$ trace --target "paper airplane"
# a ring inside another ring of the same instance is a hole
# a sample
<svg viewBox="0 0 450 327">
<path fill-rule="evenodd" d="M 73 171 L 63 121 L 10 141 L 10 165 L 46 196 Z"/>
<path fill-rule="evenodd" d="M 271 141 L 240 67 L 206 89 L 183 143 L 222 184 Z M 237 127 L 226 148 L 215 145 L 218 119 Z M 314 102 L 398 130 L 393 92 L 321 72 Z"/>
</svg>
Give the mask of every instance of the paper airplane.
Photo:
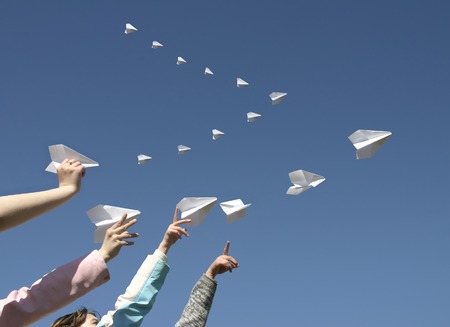
<svg viewBox="0 0 450 327">
<path fill-rule="evenodd" d="M 260 118 L 261 116 L 260 114 L 252 112 L 248 112 L 247 115 L 247 122 L 254 122 L 255 120 Z"/>
<path fill-rule="evenodd" d="M 71 159 L 75 160 L 80 161 L 82 165 L 86 168 L 95 167 L 99 166 L 99 164 L 91 159 L 66 146 L 62 144 L 53 145 L 49 146 L 49 150 L 52 162 L 49 164 L 45 170 L 52 173 L 56 173 L 59 166 L 64 159 Z"/>
<path fill-rule="evenodd" d="M 218 198 L 214 197 L 184 197 L 177 205 L 178 209 L 182 212 L 181 217 L 183 219 L 191 219 L 191 223 L 187 224 L 190 226 L 195 226 L 200 224 L 215 204 Z"/>
<path fill-rule="evenodd" d="M 179 145 L 178 148 L 178 154 L 184 154 L 190 151 L 192 149 L 188 147 L 183 145 Z"/>
<path fill-rule="evenodd" d="M 216 140 L 224 135 L 224 133 L 216 129 L 213 129 L 212 132 L 213 135 L 212 136 L 213 140 Z"/>
<path fill-rule="evenodd" d="M 250 84 L 248 83 L 242 79 L 241 78 L 237 78 L 237 87 L 242 87 L 247 86 Z"/>
<path fill-rule="evenodd" d="M 152 44 L 152 48 L 156 49 L 158 48 L 162 48 L 163 46 L 162 44 L 157 41 L 153 41 Z"/>
<path fill-rule="evenodd" d="M 211 68 L 206 67 L 204 73 L 205 75 L 210 76 L 215 74 L 209 69 Z"/>
<path fill-rule="evenodd" d="M 126 27 L 124 33 L 127 34 L 133 33 L 137 31 L 137 29 L 132 25 L 128 23 L 127 22 Z"/>
<path fill-rule="evenodd" d="M 92 223 L 96 224 L 96 229 L 94 233 L 94 242 L 99 243 L 103 242 L 107 229 L 117 222 L 126 212 L 127 216 L 125 223 L 137 217 L 142 213 L 138 210 L 130 209 L 118 207 L 107 205 L 98 205 L 87 212 L 87 216 L 88 215 Z"/>
<path fill-rule="evenodd" d="M 151 160 L 152 158 L 152 157 L 142 154 L 141 154 L 137 156 L 138 160 L 138 164 L 144 164 Z"/>
<path fill-rule="evenodd" d="M 362 159 L 369 158 L 374 155 L 392 134 L 390 131 L 361 130 L 357 130 L 352 134 L 348 138 L 353 144 L 356 149 L 357 149 L 356 154 L 357 159 Z"/>
<path fill-rule="evenodd" d="M 231 223 L 236 221 L 244 217 L 246 213 L 246 208 L 252 205 L 250 204 L 244 204 L 241 199 L 237 199 L 229 201 L 220 203 L 222 210 L 226 213 L 227 217 L 227 223 Z"/>
<path fill-rule="evenodd" d="M 178 57 L 177 61 L 177 65 L 187 64 L 186 63 L 186 62 L 182 57 Z"/>
<path fill-rule="evenodd" d="M 292 186 L 287 190 L 286 194 L 297 195 L 307 190 L 312 187 L 315 187 L 324 181 L 325 181 L 325 177 L 303 170 L 297 170 L 289 173 L 289 177 L 294 186 Z"/>
<path fill-rule="evenodd" d="M 283 99 L 287 94 L 288 93 L 278 92 L 273 92 L 269 95 L 272 101 L 272 104 L 275 105 L 281 102 Z"/>
</svg>

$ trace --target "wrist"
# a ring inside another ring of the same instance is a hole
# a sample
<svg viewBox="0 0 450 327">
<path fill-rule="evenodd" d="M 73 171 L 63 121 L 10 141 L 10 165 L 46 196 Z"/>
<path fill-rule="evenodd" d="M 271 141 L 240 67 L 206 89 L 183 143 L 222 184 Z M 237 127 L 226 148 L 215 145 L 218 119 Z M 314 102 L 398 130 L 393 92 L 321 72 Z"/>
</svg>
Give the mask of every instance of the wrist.
<svg viewBox="0 0 450 327">
<path fill-rule="evenodd" d="M 214 280 L 216 275 L 211 269 L 208 269 L 206 273 L 205 274 L 207 277 Z"/>
<path fill-rule="evenodd" d="M 59 189 L 63 191 L 68 196 L 73 196 L 77 193 L 79 192 L 80 188 L 75 185 L 71 184 L 59 184 Z"/>
<path fill-rule="evenodd" d="M 158 250 L 167 255 L 168 252 L 171 246 L 170 244 L 164 241 L 162 241 L 159 246 L 158 249 Z"/>
<path fill-rule="evenodd" d="M 112 259 L 108 252 L 102 248 L 100 248 L 99 251 L 100 255 L 101 255 L 105 262 L 106 263 L 107 263 Z"/>
</svg>

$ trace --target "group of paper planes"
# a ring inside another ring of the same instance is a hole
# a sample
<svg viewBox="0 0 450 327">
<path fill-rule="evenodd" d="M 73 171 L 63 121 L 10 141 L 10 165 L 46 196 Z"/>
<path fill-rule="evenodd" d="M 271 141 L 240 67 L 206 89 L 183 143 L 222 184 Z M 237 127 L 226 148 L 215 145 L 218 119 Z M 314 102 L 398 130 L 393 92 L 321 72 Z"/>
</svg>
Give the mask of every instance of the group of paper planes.
<svg viewBox="0 0 450 327">
<path fill-rule="evenodd" d="M 86 212 L 91 221 L 96 227 L 94 234 L 94 242 L 101 243 L 105 236 L 107 229 L 117 222 L 125 214 L 127 214 L 126 222 L 132 219 L 138 218 L 141 213 L 139 210 L 131 209 L 108 205 L 98 205 Z M 202 223 L 217 201 L 217 197 L 185 197 L 177 204 L 177 208 L 181 211 L 181 219 L 190 219 L 191 221 L 187 226 L 196 226 Z M 241 199 L 237 199 L 220 203 L 220 206 L 227 216 L 227 223 L 231 223 L 243 218 L 246 213 L 246 209 L 252 204 L 244 204 Z"/>
</svg>

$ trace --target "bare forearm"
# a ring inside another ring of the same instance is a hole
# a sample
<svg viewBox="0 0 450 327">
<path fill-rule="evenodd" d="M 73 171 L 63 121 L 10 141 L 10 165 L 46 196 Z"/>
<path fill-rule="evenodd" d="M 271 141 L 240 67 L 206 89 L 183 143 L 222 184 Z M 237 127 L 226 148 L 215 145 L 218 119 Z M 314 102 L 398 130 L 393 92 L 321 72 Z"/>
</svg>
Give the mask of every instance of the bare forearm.
<svg viewBox="0 0 450 327">
<path fill-rule="evenodd" d="M 4 231 L 26 222 L 59 206 L 71 199 L 77 192 L 76 188 L 69 186 L 65 186 L 44 191 L 22 194 L 11 195 L 0 197 L 0 231 Z"/>
</svg>

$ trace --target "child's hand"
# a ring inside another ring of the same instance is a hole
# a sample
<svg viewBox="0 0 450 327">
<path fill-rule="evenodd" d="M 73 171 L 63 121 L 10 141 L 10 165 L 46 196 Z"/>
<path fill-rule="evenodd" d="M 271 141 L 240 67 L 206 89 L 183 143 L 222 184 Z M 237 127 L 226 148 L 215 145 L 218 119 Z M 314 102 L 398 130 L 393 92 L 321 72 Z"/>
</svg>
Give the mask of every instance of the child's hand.
<svg viewBox="0 0 450 327">
<path fill-rule="evenodd" d="M 191 222 L 191 219 L 178 220 L 178 208 L 176 208 L 175 211 L 172 224 L 170 224 L 158 249 L 166 255 L 172 245 L 176 243 L 177 240 L 182 238 L 182 235 L 189 237 L 189 235 L 186 228 L 179 227 L 180 225 Z"/>
<path fill-rule="evenodd" d="M 85 167 L 78 161 L 71 159 L 65 159 L 58 168 L 57 171 L 59 182 L 59 186 L 60 188 L 64 187 L 68 187 L 74 194 L 78 193 L 81 187 L 81 179 L 85 174 Z"/>
<path fill-rule="evenodd" d="M 134 244 L 134 242 L 125 239 L 134 238 L 140 236 L 136 233 L 130 233 L 126 230 L 137 222 L 136 218 L 124 224 L 124 223 L 128 214 L 124 214 L 119 221 L 109 228 L 106 233 L 102 246 L 99 251 L 106 263 L 107 262 L 117 256 L 121 250 L 122 246 L 129 246 Z"/>
<path fill-rule="evenodd" d="M 210 266 L 205 274 L 208 278 L 214 279 L 217 274 L 221 274 L 227 271 L 233 272 L 232 271 L 232 270 L 240 267 L 238 262 L 231 256 L 228 255 L 229 245 L 230 247 L 230 242 L 228 241 L 225 247 L 222 255 L 216 258 L 214 262 Z"/>
</svg>

